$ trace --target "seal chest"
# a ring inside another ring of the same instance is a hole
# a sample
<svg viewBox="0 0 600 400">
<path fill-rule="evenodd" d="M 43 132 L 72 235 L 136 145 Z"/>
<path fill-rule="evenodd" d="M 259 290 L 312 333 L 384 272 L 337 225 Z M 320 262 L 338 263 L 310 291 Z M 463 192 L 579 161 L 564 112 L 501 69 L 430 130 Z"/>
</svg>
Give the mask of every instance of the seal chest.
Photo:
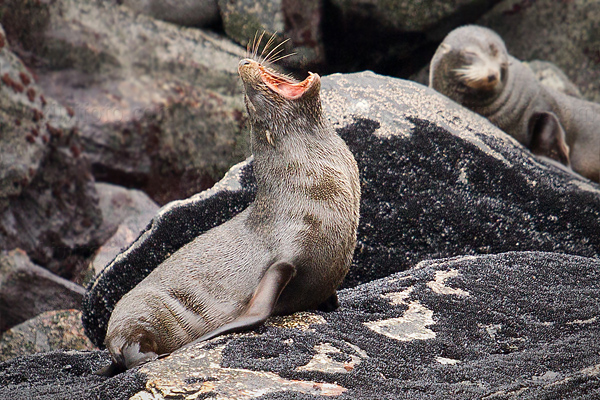
<svg viewBox="0 0 600 400">
<path fill-rule="evenodd" d="M 336 290 L 348 271 L 354 251 L 359 214 L 360 190 L 358 171 L 355 160 L 344 142 L 323 117 L 320 98 L 320 76 L 311 73 L 302 83 L 278 73 L 254 59 L 242 59 L 239 64 L 239 73 L 244 84 L 246 105 L 252 126 L 251 139 L 257 190 L 255 201 L 244 211 L 225 223 L 208 231 L 181 248 L 159 266 L 117 303 L 109 321 L 105 342 L 114 362 L 101 373 L 109 375 L 126 368 L 132 368 L 194 342 L 206 340 L 221 334 L 252 328 L 262 323 L 271 315 L 317 308 L 333 309 L 337 306 Z"/>
<path fill-rule="evenodd" d="M 430 66 L 430 87 L 487 118 L 495 125 L 513 137 L 536 155 L 554 160 L 595 181 L 600 181 L 600 105 L 567 95 L 541 85 L 531 70 L 507 52 L 504 42 L 495 32 L 483 27 L 470 25 L 458 28 L 448 34 L 435 53 Z"/>
</svg>

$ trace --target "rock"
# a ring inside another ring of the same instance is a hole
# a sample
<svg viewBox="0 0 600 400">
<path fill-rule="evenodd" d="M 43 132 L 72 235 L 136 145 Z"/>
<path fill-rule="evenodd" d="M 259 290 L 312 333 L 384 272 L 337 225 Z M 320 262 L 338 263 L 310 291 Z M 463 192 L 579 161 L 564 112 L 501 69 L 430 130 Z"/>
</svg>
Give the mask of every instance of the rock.
<svg viewBox="0 0 600 400">
<path fill-rule="evenodd" d="M 344 285 L 350 287 L 404 270 L 425 259 L 462 255 L 537 250 L 600 258 L 600 186 L 578 176 L 538 160 L 518 143 L 485 120 L 430 89 L 414 83 L 366 72 L 346 75 L 336 74 L 322 79 L 322 98 L 326 114 L 356 157 L 361 176 L 362 194 L 358 241 L 353 263 Z M 96 345 L 101 346 L 110 314 L 117 301 L 171 254 L 203 232 L 225 221 L 243 209 L 252 201 L 255 188 L 250 160 L 234 167 L 224 179 L 212 189 L 191 198 L 166 205 L 140 238 L 104 269 L 88 289 L 84 303 L 83 321 L 87 334 Z"/>
<path fill-rule="evenodd" d="M 539 82 L 543 85 L 568 95 L 579 98 L 583 98 L 580 91 L 558 67 L 550 62 L 538 60 L 534 60 L 529 62 L 524 62 L 524 65 L 528 66 L 534 73 Z"/>
<path fill-rule="evenodd" d="M 4 35 L 0 32 L 0 77 L 0 249 L 7 250 L 21 248 L 38 264 L 68 279 L 77 279 L 88 258 L 105 238 L 94 234 L 102 219 L 99 209 L 89 164 L 81 155 L 82 145 L 77 128 L 77 122 L 70 111 L 45 94 L 37 83 L 35 74 L 28 70 L 10 49 Z"/>
<path fill-rule="evenodd" d="M 253 332 L 224 336 L 177 352 L 163 359 L 144 365 L 137 371 L 94 382 L 97 387 L 117 387 L 137 377 L 128 394 L 132 399 L 189 398 L 282 399 L 385 399 L 562 398 L 595 399 L 600 393 L 600 328 L 597 323 L 600 292 L 600 261 L 596 259 L 542 252 L 512 252 L 494 255 L 468 256 L 422 262 L 413 269 L 340 292 L 341 308 L 332 312 L 299 313 L 283 318 L 274 318 Z M 75 393 L 79 399 L 93 398 L 89 392 L 80 393 L 82 385 L 90 381 L 89 368 L 74 369 L 65 383 L 62 365 L 99 364 L 108 362 L 104 353 L 70 352 L 18 358 L 0 366 L 0 395 L 24 396 L 31 393 L 44 395 L 60 384 L 64 393 Z M 48 377 L 48 365 L 53 365 L 58 377 Z M 17 371 L 25 371 L 29 372 L 26 382 Z"/>
<path fill-rule="evenodd" d="M 0 252 L 0 333 L 45 311 L 68 309 L 72 308 L 80 309 L 82 298 L 85 292 L 84 288 L 74 283 L 64 279 L 32 263 L 24 252 L 20 250 L 16 250 L 9 252 Z"/>
<path fill-rule="evenodd" d="M 217 0 L 121 0 L 117 0 L 117 3 L 121 3 L 133 10 L 152 17 L 176 24 L 185 26 L 204 27 L 216 24 L 220 16 Z"/>
<path fill-rule="evenodd" d="M 155 203 L 144 193 L 138 190 L 128 189 L 105 183 L 97 183 L 96 187 L 100 199 L 99 204 L 103 214 L 105 229 L 115 231 L 111 238 L 101 246 L 93 261 L 94 276 L 102 271 L 102 269 L 120 253 L 122 249 L 127 248 L 139 235 L 157 213 L 159 206 Z"/>
<path fill-rule="evenodd" d="M 555 64 L 564 71 L 580 90 L 585 98 L 600 103 L 600 32 L 597 21 L 600 17 L 600 9 L 597 1 L 582 2 L 543 0 L 532 1 L 514 0 L 504 0 L 476 22 L 494 30 L 504 39 L 509 53 L 521 60 L 530 60 L 535 59 L 549 61 Z"/>
<path fill-rule="evenodd" d="M 322 34 L 323 0 L 312 0 L 299 2 L 292 0 L 261 0 L 257 1 L 243 0 L 219 0 L 219 4 L 226 34 L 233 40 L 245 47 L 249 44 L 253 44 L 256 34 L 260 35 L 264 32 L 265 39 L 274 35 L 275 46 L 289 38 L 289 43 L 285 44 L 280 55 L 295 54 L 282 60 L 280 64 L 293 68 L 297 68 L 305 70 L 322 67 L 325 60 L 324 46 Z M 265 55 L 270 51 L 266 50 Z M 267 40 L 263 40 L 264 45 Z"/>
<path fill-rule="evenodd" d="M 80 350 L 93 350 L 94 346 L 85 335 L 81 323 L 81 310 L 60 310 L 45 312 L 10 329 L 0 336 L 0 363 L 15 357 L 61 349 Z"/>
<path fill-rule="evenodd" d="M 500 0 L 457 0 L 449 1 L 437 0 L 429 1 L 425 4 L 420 0 L 397 1 L 357 0 L 331 0 L 326 7 L 325 13 L 327 20 L 324 30 L 325 45 L 330 71 L 342 71 L 349 72 L 370 69 L 386 75 L 406 77 L 416 72 L 429 61 L 439 43 L 448 32 L 461 25 L 474 21 Z"/>
<path fill-rule="evenodd" d="M 130 370 L 112 379 L 108 379 L 92 374 L 109 360 L 108 354 L 99 351 L 85 352 L 59 350 L 53 352 L 15 358 L 0 364 L 0 398 L 15 400 L 28 400 L 32 399 L 41 400 L 74 399 L 80 400 L 95 399 L 126 400 L 145 387 L 145 378 L 140 374 Z"/>
<path fill-rule="evenodd" d="M 60 0 L 41 4 L 43 9 L 36 14 L 47 13 L 46 25 L 37 33 L 39 44 L 25 49 L 35 55 L 39 81 L 45 92 L 70 107 L 79 119 L 84 143 L 83 155 L 91 161 L 95 177 L 99 180 L 143 190 L 160 204 L 179 198 L 184 198 L 211 186 L 234 164 L 248 156 L 242 89 L 237 73 L 237 64 L 245 51 L 229 41 L 209 32 L 196 29 L 185 29 L 135 13 L 124 6 L 115 7 L 110 1 L 80 0 Z M 7 0 L 0 5 L 0 11 L 9 8 L 19 9 L 23 7 L 19 0 Z"/>
</svg>

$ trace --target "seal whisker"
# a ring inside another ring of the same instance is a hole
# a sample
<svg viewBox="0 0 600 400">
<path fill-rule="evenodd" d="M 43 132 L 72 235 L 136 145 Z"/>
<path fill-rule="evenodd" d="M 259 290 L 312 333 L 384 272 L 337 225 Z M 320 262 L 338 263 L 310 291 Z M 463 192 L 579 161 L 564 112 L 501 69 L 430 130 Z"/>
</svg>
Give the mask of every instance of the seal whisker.
<svg viewBox="0 0 600 400">
<path fill-rule="evenodd" d="M 291 39 L 287 38 L 289 39 L 286 39 L 273 48 L 267 55 L 264 59 L 266 63 L 269 59 L 273 52 L 280 47 L 289 41 Z"/>
<path fill-rule="evenodd" d="M 275 37 L 277 33 L 278 32 L 274 32 L 269 39 L 263 48 L 262 53 L 261 51 L 260 57 L 262 58 L 264 53 L 274 41 Z"/>
<path fill-rule="evenodd" d="M 279 61 L 288 57 L 293 56 L 297 54 L 296 52 L 292 52 L 292 53 L 287 54 L 279 57 L 270 61 L 270 63 L 275 63 Z"/>
</svg>

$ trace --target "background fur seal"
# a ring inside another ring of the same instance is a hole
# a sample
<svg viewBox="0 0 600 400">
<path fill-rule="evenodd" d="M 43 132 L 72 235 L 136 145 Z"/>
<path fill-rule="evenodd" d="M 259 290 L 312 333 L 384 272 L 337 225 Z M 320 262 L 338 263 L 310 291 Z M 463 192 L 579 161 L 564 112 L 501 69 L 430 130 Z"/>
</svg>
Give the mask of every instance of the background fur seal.
<svg viewBox="0 0 600 400">
<path fill-rule="evenodd" d="M 123 368 L 130 368 L 171 352 L 195 340 L 205 340 L 223 333 L 254 327 L 265 321 L 271 314 L 285 314 L 337 303 L 336 290 L 349 269 L 355 245 L 359 213 L 360 191 L 358 172 L 355 160 L 344 142 L 323 118 L 319 94 L 321 78 L 313 73 L 302 83 L 278 74 L 254 60 L 244 58 L 238 66 L 245 88 L 245 97 L 252 127 L 252 144 L 257 191 L 255 201 L 244 211 L 227 222 L 208 231 L 180 249 L 159 266 L 118 302 L 110 318 L 105 342 L 114 362 L 100 373 L 111 374 Z"/>
<path fill-rule="evenodd" d="M 454 29 L 439 46 L 432 60 L 430 70 L 430 87 L 489 119 L 493 123 L 536 154 L 553 159 L 573 168 L 576 172 L 595 181 L 600 180 L 600 105 L 563 94 L 540 84 L 531 70 L 509 54 L 502 39 L 494 32 L 486 28 L 472 25 Z"/>
</svg>

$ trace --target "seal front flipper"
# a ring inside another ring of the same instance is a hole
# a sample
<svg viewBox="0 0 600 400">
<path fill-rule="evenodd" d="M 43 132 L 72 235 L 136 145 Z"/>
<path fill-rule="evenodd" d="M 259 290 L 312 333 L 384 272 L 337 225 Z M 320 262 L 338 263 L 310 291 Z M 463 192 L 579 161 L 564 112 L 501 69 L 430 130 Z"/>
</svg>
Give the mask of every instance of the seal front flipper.
<svg viewBox="0 0 600 400">
<path fill-rule="evenodd" d="M 559 162 L 565 166 L 570 167 L 569 147 L 566 143 L 566 137 L 565 132 L 556 115 L 550 112 L 535 112 L 532 116 L 529 122 L 530 132 L 530 149 L 535 155 L 546 157 Z"/>
<path fill-rule="evenodd" d="M 339 298 L 338 300 L 337 292 L 334 292 L 331 296 L 317 307 L 317 310 L 325 312 L 331 312 L 335 310 L 340 307 Z"/>
<path fill-rule="evenodd" d="M 254 328 L 264 323 L 271 314 L 281 293 L 296 273 L 296 268 L 291 264 L 284 262 L 278 262 L 271 265 L 263 276 L 256 289 L 246 311 L 231 322 L 224 325 L 183 347 L 191 346 L 197 343 L 211 339 L 220 335 Z"/>
</svg>

